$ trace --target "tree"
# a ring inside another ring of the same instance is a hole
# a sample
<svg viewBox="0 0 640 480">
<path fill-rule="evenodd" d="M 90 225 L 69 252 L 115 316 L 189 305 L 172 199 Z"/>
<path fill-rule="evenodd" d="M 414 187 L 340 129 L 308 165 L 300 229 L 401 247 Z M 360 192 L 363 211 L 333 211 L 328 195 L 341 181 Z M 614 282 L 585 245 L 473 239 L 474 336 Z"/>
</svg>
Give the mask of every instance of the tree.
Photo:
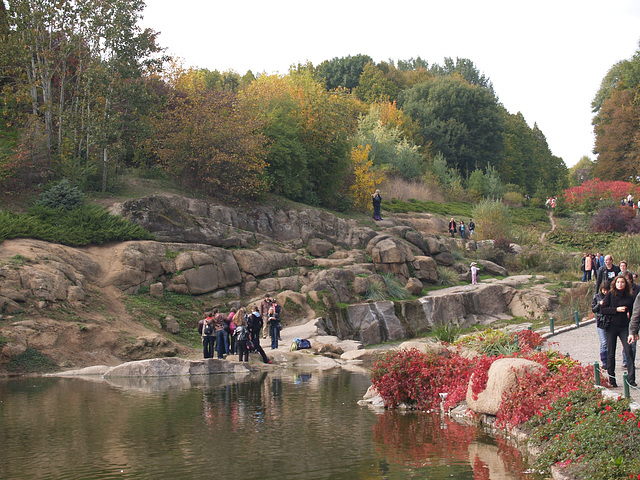
<svg viewBox="0 0 640 480">
<path fill-rule="evenodd" d="M 460 77 L 436 77 L 401 93 L 399 100 L 401 107 L 419 126 L 418 142 L 424 144 L 432 142 L 434 150 L 442 152 L 451 166 L 468 175 L 474 169 L 485 168 L 489 161 L 501 164 L 503 155 L 503 142 L 504 120 L 500 113 L 495 95 L 487 88 L 471 85 Z"/>
<path fill-rule="evenodd" d="M 350 189 L 350 193 L 353 199 L 355 207 L 362 212 L 367 212 L 371 206 L 371 193 L 387 178 L 384 174 L 373 168 L 373 161 L 369 157 L 370 145 L 359 145 L 351 149 L 351 161 L 355 180 Z"/>
<path fill-rule="evenodd" d="M 264 161 L 266 139 L 260 132 L 262 125 L 255 112 L 246 104 L 239 102 L 235 93 L 207 88 L 202 82 L 195 82 L 187 75 L 178 81 L 170 95 L 167 109 L 160 125 L 157 152 L 168 172 L 186 185 L 232 201 L 244 198 L 256 198 L 266 191 L 264 172 L 266 165 Z"/>
<path fill-rule="evenodd" d="M 358 98 L 366 103 L 370 104 L 376 102 L 391 102 L 397 100 L 398 88 L 395 84 L 387 79 L 382 72 L 372 63 L 368 63 L 364 68 L 359 80 L 359 85 L 355 91 Z"/>
<path fill-rule="evenodd" d="M 594 166 L 594 162 L 587 156 L 582 156 L 578 163 L 569 169 L 569 182 L 571 187 L 579 186 L 592 178 L 591 173 Z"/>
<path fill-rule="evenodd" d="M 319 78 L 325 82 L 327 90 L 334 90 L 340 87 L 344 88 L 350 92 L 358 86 L 360 78 L 366 64 L 373 62 L 372 58 L 367 55 L 360 54 L 355 56 L 340 57 L 334 57 L 333 59 L 324 61 L 317 67 L 316 71 Z"/>
<path fill-rule="evenodd" d="M 418 151 L 418 147 L 407 140 L 397 123 L 399 119 L 392 123 L 392 117 L 389 117 L 390 109 L 384 104 L 376 104 L 371 106 L 368 114 L 359 118 L 358 129 L 355 139 L 361 145 L 370 147 L 369 157 L 377 167 L 384 166 L 393 174 L 411 180 L 418 178 L 424 174 L 426 163 L 424 156 Z"/>
<path fill-rule="evenodd" d="M 328 92 L 321 83 L 314 79 L 310 71 L 303 70 L 284 76 L 273 76 L 263 75 L 242 92 L 243 101 L 252 106 L 265 123 L 263 131 L 270 141 L 266 159 L 268 164 L 267 173 L 274 191 L 278 191 L 289 198 L 311 204 L 319 204 L 336 207 L 346 192 L 349 167 L 350 138 L 355 130 L 358 114 L 363 112 L 363 105 L 354 97 L 343 90 Z"/>
<path fill-rule="evenodd" d="M 636 103 L 633 91 L 628 89 L 622 90 L 615 89 L 609 98 L 605 100 L 599 113 L 599 121 L 595 126 L 596 139 L 594 152 L 598 154 L 592 174 L 604 180 L 623 180 L 636 175 L 640 172 L 640 106 Z"/>
</svg>

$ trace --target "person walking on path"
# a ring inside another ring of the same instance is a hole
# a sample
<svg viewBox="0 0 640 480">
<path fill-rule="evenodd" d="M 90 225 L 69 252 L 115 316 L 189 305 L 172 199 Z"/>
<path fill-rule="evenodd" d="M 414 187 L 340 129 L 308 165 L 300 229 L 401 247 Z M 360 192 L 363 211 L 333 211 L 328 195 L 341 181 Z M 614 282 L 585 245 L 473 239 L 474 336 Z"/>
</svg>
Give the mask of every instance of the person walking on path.
<svg viewBox="0 0 640 480">
<path fill-rule="evenodd" d="M 594 291 L 599 291 L 602 281 L 606 279 L 612 282 L 615 277 L 620 273 L 620 268 L 613 263 L 613 257 L 610 255 L 606 255 L 604 258 L 604 265 L 598 269 L 596 280 L 596 290 Z"/>
<path fill-rule="evenodd" d="M 460 234 L 462 239 L 465 239 L 465 232 L 466 234 L 465 226 L 463 221 L 460 221 L 460 225 L 459 228 Z"/>
<path fill-rule="evenodd" d="M 468 227 L 469 229 L 469 238 L 473 238 L 473 236 L 475 228 L 475 224 L 472 218 L 471 220 L 470 218 Z"/>
<path fill-rule="evenodd" d="M 371 195 L 372 199 L 373 211 L 374 209 L 373 218 L 374 220 L 378 221 L 382 220 L 381 215 L 381 205 L 382 199 L 379 188 L 378 190 L 377 188 L 374 193 Z"/>
<path fill-rule="evenodd" d="M 247 325 L 249 329 L 250 333 L 250 343 L 253 347 L 261 356 L 264 363 L 272 363 L 268 358 L 265 353 L 260 344 L 260 332 L 263 327 L 263 323 L 264 323 L 260 314 L 258 306 L 254 306 L 252 314 L 248 315 L 247 320 Z"/>
<path fill-rule="evenodd" d="M 590 281 L 592 272 L 592 261 L 590 253 L 584 253 L 581 263 L 581 270 L 583 273 L 582 282 Z"/>
<path fill-rule="evenodd" d="M 607 339 L 604 322 L 605 317 L 601 312 L 601 308 L 604 298 L 610 289 L 610 285 L 609 281 L 604 281 L 601 286 L 600 291 L 595 293 L 592 299 L 592 311 L 595 315 L 597 332 L 600 344 L 600 357 L 602 368 L 606 370 L 607 368 Z"/>
<path fill-rule="evenodd" d="M 631 287 L 624 276 L 616 276 L 611 286 L 610 290 L 605 296 L 600 310 L 605 317 L 604 323 L 607 339 L 607 370 L 610 382 L 613 387 L 617 387 L 617 380 L 615 376 L 615 356 L 617 340 L 619 338 L 621 342 L 628 359 L 633 360 L 633 353 L 628 342 L 629 332 L 629 320 L 632 313 L 634 300 L 631 291 Z M 634 361 L 627 362 L 628 381 L 629 385 L 636 386 L 635 379 L 635 370 Z"/>
</svg>

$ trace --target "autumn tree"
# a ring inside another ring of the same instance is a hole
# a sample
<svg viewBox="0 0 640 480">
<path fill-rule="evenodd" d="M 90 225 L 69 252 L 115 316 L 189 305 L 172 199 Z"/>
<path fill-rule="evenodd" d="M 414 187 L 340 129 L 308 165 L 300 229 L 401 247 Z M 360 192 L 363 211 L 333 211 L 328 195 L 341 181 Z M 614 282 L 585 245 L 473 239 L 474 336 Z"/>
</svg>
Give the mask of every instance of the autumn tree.
<svg viewBox="0 0 640 480">
<path fill-rule="evenodd" d="M 381 70 L 376 67 L 372 62 L 365 65 L 359 80 L 359 85 L 355 91 L 358 98 L 366 103 L 370 104 L 376 102 L 394 102 L 397 100 L 398 88 L 395 84 L 387 79 Z"/>
<path fill-rule="evenodd" d="M 387 177 L 378 169 L 374 169 L 373 164 L 373 160 L 369 157 L 370 145 L 359 145 L 352 148 L 350 156 L 351 160 L 354 177 L 354 182 L 350 188 L 350 193 L 353 199 L 354 207 L 362 212 L 367 212 L 371 207 L 371 193 L 375 191 Z"/>
<path fill-rule="evenodd" d="M 262 75 L 242 93 L 243 101 L 252 106 L 265 122 L 264 133 L 269 141 L 266 170 L 273 192 L 282 194 L 292 199 L 310 204 L 320 204 L 338 208 L 348 189 L 347 181 L 349 166 L 350 138 L 354 133 L 359 113 L 363 111 L 363 106 L 357 99 L 343 90 L 329 92 L 308 71 L 304 70 L 283 76 Z"/>
<path fill-rule="evenodd" d="M 189 72 L 179 78 L 170 94 L 167 108 L 160 123 L 157 153 L 168 172 L 185 185 L 228 200 L 258 197 L 267 190 L 264 174 L 266 137 L 261 133 L 262 123 L 248 105 L 239 101 L 235 93 L 208 88 L 206 83 L 190 77 Z"/>
</svg>

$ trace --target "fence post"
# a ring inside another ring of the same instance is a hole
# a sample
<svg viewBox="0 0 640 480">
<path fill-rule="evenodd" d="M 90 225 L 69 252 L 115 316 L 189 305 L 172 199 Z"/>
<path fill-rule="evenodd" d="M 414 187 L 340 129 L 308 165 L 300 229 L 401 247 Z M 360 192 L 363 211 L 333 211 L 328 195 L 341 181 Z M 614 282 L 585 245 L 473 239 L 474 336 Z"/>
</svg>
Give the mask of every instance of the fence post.
<svg viewBox="0 0 640 480">
<path fill-rule="evenodd" d="M 550 333 L 553 334 L 554 334 L 554 321 L 553 317 L 550 317 Z"/>
<path fill-rule="evenodd" d="M 623 378 L 624 394 L 625 398 L 629 399 L 630 397 L 630 388 L 628 382 L 628 373 L 626 372 L 623 373 Z"/>
<path fill-rule="evenodd" d="M 601 385 L 600 371 L 599 364 L 596 360 L 593 365 L 594 371 L 594 377 L 596 387 Z"/>
<path fill-rule="evenodd" d="M 575 310 L 574 313 L 575 322 L 576 326 L 579 326 L 579 314 L 577 310 Z"/>
</svg>

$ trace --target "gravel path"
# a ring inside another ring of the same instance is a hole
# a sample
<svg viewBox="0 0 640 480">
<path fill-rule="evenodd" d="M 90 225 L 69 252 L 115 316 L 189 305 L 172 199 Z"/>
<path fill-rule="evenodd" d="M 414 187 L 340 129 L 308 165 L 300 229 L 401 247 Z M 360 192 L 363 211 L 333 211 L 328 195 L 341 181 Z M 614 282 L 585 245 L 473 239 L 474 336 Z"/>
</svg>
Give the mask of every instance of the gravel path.
<svg viewBox="0 0 640 480">
<path fill-rule="evenodd" d="M 544 349 L 552 349 L 567 354 L 584 365 L 591 365 L 597 361 L 600 365 L 599 342 L 595 321 L 586 321 L 581 323 L 579 328 L 574 327 L 572 328 L 547 338 L 547 343 Z M 618 382 L 619 387 L 611 390 L 617 393 L 624 394 L 621 381 L 623 374 L 626 370 L 622 368 L 622 347 L 619 341 L 616 350 L 616 377 L 620 379 Z M 640 390 L 636 388 L 630 387 L 631 396 L 634 401 L 640 403 Z M 606 377 L 606 372 L 602 372 L 602 377 Z M 636 372 L 637 379 L 640 378 Z M 636 369 L 639 363 L 636 362 Z"/>
</svg>

